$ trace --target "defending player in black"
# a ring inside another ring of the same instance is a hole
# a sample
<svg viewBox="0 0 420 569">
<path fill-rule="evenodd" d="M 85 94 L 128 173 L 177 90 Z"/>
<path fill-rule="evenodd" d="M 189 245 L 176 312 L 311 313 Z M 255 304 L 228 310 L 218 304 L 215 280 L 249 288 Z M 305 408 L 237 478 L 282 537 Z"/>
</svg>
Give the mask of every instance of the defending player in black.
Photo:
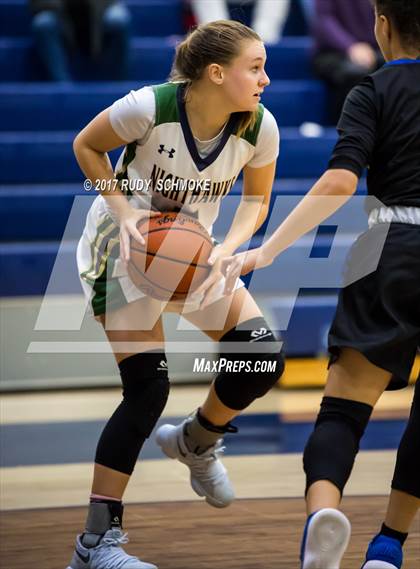
<svg viewBox="0 0 420 569">
<path fill-rule="evenodd" d="M 345 485 L 350 475 L 360 442 L 374 406 L 385 389 L 406 387 L 420 340 L 420 0 L 375 0 L 376 21 L 375 30 L 378 43 L 387 62 L 379 71 L 367 77 L 351 91 L 345 103 L 338 126 L 339 138 L 326 172 L 263 247 L 225 260 L 224 270 L 228 277 L 226 292 L 231 291 L 238 275 L 270 264 L 277 255 L 332 214 L 354 194 L 364 168 L 368 166 L 368 192 L 383 203 L 369 212 L 369 230 L 358 239 L 351 252 L 349 268 L 362 267 L 372 253 L 370 245 L 386 236 L 377 269 L 341 290 L 337 311 L 329 335 L 330 364 L 326 389 L 314 430 L 304 451 L 304 466 L 307 478 L 306 498 L 308 516 L 301 551 L 302 569 L 338 569 L 350 536 L 350 525 L 346 517 L 338 510 Z M 369 545 L 363 569 L 400 569 L 403 563 L 402 547 L 420 503 L 420 384 L 418 380 L 407 427 L 399 447 L 388 510 L 380 532 Z"/>
</svg>

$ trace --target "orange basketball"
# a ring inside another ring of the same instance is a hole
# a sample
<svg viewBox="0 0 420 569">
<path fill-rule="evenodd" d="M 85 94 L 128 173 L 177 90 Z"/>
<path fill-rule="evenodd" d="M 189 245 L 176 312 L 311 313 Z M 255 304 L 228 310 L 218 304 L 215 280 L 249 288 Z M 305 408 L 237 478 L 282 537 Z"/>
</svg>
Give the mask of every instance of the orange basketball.
<svg viewBox="0 0 420 569">
<path fill-rule="evenodd" d="M 213 247 L 212 240 L 206 229 L 195 219 L 182 213 L 168 212 L 155 217 L 140 221 L 137 227 L 146 242 L 145 247 L 132 238 L 130 252 L 130 260 L 128 264 L 128 272 L 131 279 L 136 286 L 147 295 L 160 300 L 181 300 L 203 283 L 209 274 L 210 268 L 207 262 Z"/>
</svg>

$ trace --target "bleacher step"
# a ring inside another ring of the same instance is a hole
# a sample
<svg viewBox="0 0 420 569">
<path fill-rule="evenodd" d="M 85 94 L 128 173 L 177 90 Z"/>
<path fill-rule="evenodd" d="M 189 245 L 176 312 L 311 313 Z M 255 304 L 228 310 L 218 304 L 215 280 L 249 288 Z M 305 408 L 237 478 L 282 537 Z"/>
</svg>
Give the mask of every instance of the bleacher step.
<svg viewBox="0 0 420 569">
<path fill-rule="evenodd" d="M 125 3 L 130 11 L 131 17 L 131 29 L 140 36 L 150 35 L 161 36 L 167 36 L 183 33 L 182 16 L 182 0 L 125 0 Z M 29 36 L 31 32 L 31 16 L 28 6 L 28 0 L 0 0 L 0 37 L 9 36 L 18 37 Z"/>
<path fill-rule="evenodd" d="M 164 81 L 169 75 L 174 54 L 174 50 L 178 39 L 174 37 L 157 38 L 151 37 L 136 37 L 131 40 L 131 67 L 128 79 L 138 81 Z M 311 78 L 311 52 L 312 40 L 307 37 L 285 37 L 279 44 L 267 46 L 267 58 L 266 71 L 272 80 L 280 79 L 299 80 Z M 8 38 L 2 37 L 0 41 L 0 68 L 2 72 L 1 79 L 6 82 L 21 81 L 35 81 L 42 77 L 42 71 L 34 49 L 33 40 L 29 38 Z M 73 57 L 75 79 L 92 80 L 93 71 L 91 67 L 77 57 Z"/>
<path fill-rule="evenodd" d="M 58 260 L 60 269 L 54 274 L 54 278 L 59 276 L 54 289 L 56 294 L 66 294 L 77 293 L 80 289 L 78 281 L 76 265 L 76 254 L 77 240 L 61 241 L 6 242 L 0 243 L 0 265 L 2 277 L 0 285 L 0 296 L 11 296 L 44 294 L 52 273 L 55 261 Z M 355 239 L 355 235 L 349 234 L 334 239 L 334 262 L 327 263 L 332 240 L 328 235 L 318 238 L 315 243 L 312 236 L 302 238 L 296 245 L 285 253 L 274 263 L 262 271 L 257 271 L 252 275 L 250 288 L 253 293 L 269 295 L 286 294 L 305 286 L 310 289 L 325 285 L 320 283 L 331 283 L 331 288 L 339 285 L 341 272 L 346 255 Z M 263 236 L 258 236 L 253 239 L 254 248 L 261 244 Z M 322 274 L 314 273 L 315 263 L 322 270 Z M 305 266 L 305 261 L 309 260 L 309 255 L 313 256 L 311 265 Z"/>
<path fill-rule="evenodd" d="M 130 91 L 139 89 L 147 83 L 141 82 L 116 83 L 61 84 L 31 83 L 27 84 L 15 83 L 0 83 L 0 107 L 2 111 L 1 131 L 52 131 L 82 129 L 94 116 Z M 305 122 L 314 122 L 322 124 L 325 122 L 326 100 L 325 88 L 319 81 L 313 80 L 292 81 L 288 80 L 274 80 L 263 95 L 262 102 L 274 115 L 280 127 L 287 127 L 299 125 Z M 50 109 L 60 109 L 65 112 L 52 113 Z M 306 104 L 309 99 L 311 104 Z"/>
<path fill-rule="evenodd" d="M 74 183 L 83 181 L 83 177 L 74 157 L 72 145 L 76 132 L 68 131 L 46 132 L 0 132 L 0 185 L 11 184 L 25 184 Z M 324 129 L 321 137 L 313 138 L 303 137 L 299 129 L 286 127 L 281 131 L 281 151 L 277 166 L 276 176 L 284 178 L 311 178 L 320 176 L 327 166 L 330 155 L 337 138 L 336 129 Z M 120 153 L 120 149 L 110 153 L 111 159 L 115 161 Z"/>
<path fill-rule="evenodd" d="M 81 184 L 52 184 L 49 185 L 0 186 L 0 241 L 18 242 L 34 240 L 58 240 L 62 238 L 66 230 L 66 239 L 77 239 L 84 225 L 84 216 L 86 211 L 95 195 L 86 193 Z M 288 201 L 288 196 L 303 196 L 312 186 L 316 180 L 312 179 L 287 179 L 276 180 L 273 187 L 272 200 Z M 239 198 L 242 191 L 242 183 L 238 181 L 222 204 L 219 216 L 215 224 L 215 232 L 220 236 L 225 235 L 230 225 L 239 202 Z M 354 204 L 352 211 L 348 216 L 349 222 L 354 222 L 354 227 L 349 225 L 348 230 L 355 229 L 360 215 L 360 202 Z M 364 179 L 360 184 L 357 194 L 364 195 L 366 191 L 366 184 Z M 272 217 L 269 228 L 275 225 L 275 221 Z M 80 196 L 78 201 L 74 201 L 76 196 Z M 15 212 L 18 212 L 19 224 Z M 71 222 L 69 217 L 72 211 Z"/>
</svg>

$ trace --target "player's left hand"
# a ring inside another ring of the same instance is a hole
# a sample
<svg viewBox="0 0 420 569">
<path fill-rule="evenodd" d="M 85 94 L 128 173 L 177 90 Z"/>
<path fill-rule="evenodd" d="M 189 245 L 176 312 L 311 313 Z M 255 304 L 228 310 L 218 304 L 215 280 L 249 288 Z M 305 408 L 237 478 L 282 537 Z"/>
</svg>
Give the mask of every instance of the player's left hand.
<svg viewBox="0 0 420 569">
<path fill-rule="evenodd" d="M 217 245 L 213 250 L 208 260 L 208 264 L 212 267 L 210 273 L 206 280 L 194 292 L 194 296 L 200 297 L 198 296 L 204 295 L 200 304 L 200 309 L 206 308 L 210 303 L 212 296 L 223 277 L 221 270 L 223 260 L 229 257 L 230 253 L 223 249 L 223 245 Z"/>
<path fill-rule="evenodd" d="M 269 266 L 273 262 L 273 258 L 267 255 L 263 246 L 258 248 L 254 249 L 231 256 L 225 257 L 222 262 L 221 269 L 223 275 L 226 279 L 224 290 L 224 295 L 230 295 L 234 290 L 237 280 L 240 276 L 248 273 L 253 270 Z"/>
</svg>

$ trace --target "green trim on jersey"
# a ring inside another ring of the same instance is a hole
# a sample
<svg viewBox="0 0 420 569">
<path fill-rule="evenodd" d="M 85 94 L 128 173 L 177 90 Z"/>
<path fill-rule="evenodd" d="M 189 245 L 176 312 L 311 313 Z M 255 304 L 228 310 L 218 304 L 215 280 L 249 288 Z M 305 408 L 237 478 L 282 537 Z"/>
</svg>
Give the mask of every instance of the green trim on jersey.
<svg viewBox="0 0 420 569">
<path fill-rule="evenodd" d="M 248 127 L 245 132 L 240 136 L 255 148 L 258 136 L 261 126 L 264 113 L 264 107 L 261 103 L 258 105 L 257 116 L 256 121 L 253 127 Z"/>
<path fill-rule="evenodd" d="M 177 103 L 177 97 L 176 95 L 179 83 L 171 83 L 170 82 L 159 85 L 152 86 L 155 97 L 156 109 L 155 122 L 155 126 L 167 123 L 180 122 Z"/>
<path fill-rule="evenodd" d="M 120 171 L 115 174 L 115 176 L 120 183 L 122 179 L 123 180 L 128 180 L 127 167 L 128 169 L 129 164 L 133 161 L 136 156 L 136 151 L 137 143 L 134 139 L 134 141 L 127 144 L 125 148 L 122 166 Z"/>
<path fill-rule="evenodd" d="M 129 164 L 135 159 L 136 153 L 137 142 L 134 141 L 126 145 L 124 153 L 122 166 L 120 171 L 116 172 L 115 178 L 120 182 L 123 180 L 128 180 L 128 172 L 127 172 Z M 126 192 L 122 191 L 127 195 L 132 195 L 132 191 L 128 189 Z"/>
<path fill-rule="evenodd" d="M 152 86 L 155 97 L 156 107 L 155 126 L 167 123 L 180 122 L 177 99 L 177 90 L 180 84 L 168 82 L 160 85 Z M 246 131 L 240 137 L 253 146 L 256 146 L 257 140 L 261 125 L 264 113 L 264 106 L 260 103 L 258 106 L 256 122 L 253 127 L 248 127 Z"/>
<path fill-rule="evenodd" d="M 179 122 L 179 117 L 178 113 L 176 92 L 179 84 L 173 83 L 164 83 L 166 84 L 157 85 L 152 87 L 154 93 L 156 106 L 155 119 L 154 127 L 163 124 L 173 122 Z M 116 173 L 117 181 L 128 180 L 128 174 L 127 170 L 129 165 L 134 159 L 136 155 L 137 142 L 134 141 L 126 145 L 121 170 Z M 131 197 L 132 193 L 131 190 L 126 190 L 125 194 Z"/>
</svg>

